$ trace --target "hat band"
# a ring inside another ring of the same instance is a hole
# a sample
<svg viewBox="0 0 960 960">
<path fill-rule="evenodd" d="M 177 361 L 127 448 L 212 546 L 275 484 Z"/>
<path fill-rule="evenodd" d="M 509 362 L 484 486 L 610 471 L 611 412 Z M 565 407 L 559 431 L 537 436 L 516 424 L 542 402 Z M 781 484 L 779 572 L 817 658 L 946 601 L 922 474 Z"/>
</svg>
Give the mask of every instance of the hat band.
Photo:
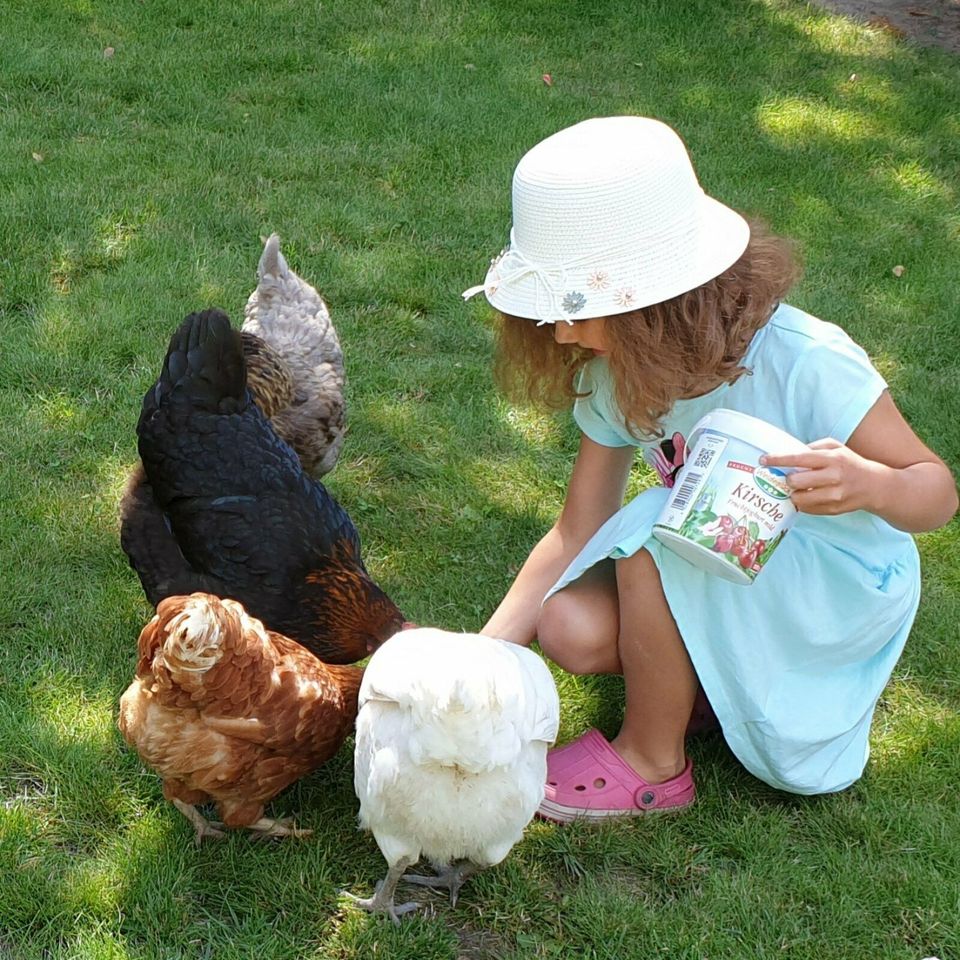
<svg viewBox="0 0 960 960">
<path fill-rule="evenodd" d="M 465 301 L 484 291 L 488 297 L 494 295 L 499 287 L 506 287 L 529 276 L 535 280 L 535 302 L 537 315 L 544 318 L 537 322 L 537 326 L 558 322 L 550 317 L 555 317 L 572 326 L 575 321 L 562 314 L 569 312 L 564 300 L 569 294 L 570 285 L 568 271 L 586 266 L 596 258 L 592 255 L 569 261 L 565 265 L 549 266 L 530 260 L 515 245 L 514 230 L 510 230 L 510 245 L 492 262 L 486 283 L 469 288 L 461 294 Z M 622 244 L 624 251 L 630 245 Z"/>
<path fill-rule="evenodd" d="M 534 278 L 536 295 L 536 311 L 539 316 L 554 316 L 559 313 L 568 276 L 566 267 L 551 267 L 531 261 L 514 246 L 514 237 L 511 229 L 510 239 L 511 245 L 492 261 L 490 272 L 496 271 L 496 275 L 484 284 L 469 288 L 461 294 L 465 300 L 481 292 L 493 295 L 499 287 L 510 285 L 529 276 Z M 537 327 L 553 321 L 543 319 L 538 321 Z M 570 325 L 573 321 L 562 317 Z"/>
</svg>

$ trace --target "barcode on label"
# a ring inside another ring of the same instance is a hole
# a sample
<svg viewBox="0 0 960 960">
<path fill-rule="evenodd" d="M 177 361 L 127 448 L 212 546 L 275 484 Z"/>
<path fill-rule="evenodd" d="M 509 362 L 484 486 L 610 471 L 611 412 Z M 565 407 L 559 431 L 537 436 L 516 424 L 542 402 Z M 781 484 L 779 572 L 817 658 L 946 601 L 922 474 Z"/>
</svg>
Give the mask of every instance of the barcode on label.
<svg viewBox="0 0 960 960">
<path fill-rule="evenodd" d="M 678 490 L 674 494 L 670 505 L 672 509 L 684 509 L 695 491 L 702 477 L 702 473 L 690 471 L 688 470 L 684 479 Z M 696 465 L 699 466 L 700 456 Z M 712 453 L 707 462 L 712 458 Z"/>
</svg>

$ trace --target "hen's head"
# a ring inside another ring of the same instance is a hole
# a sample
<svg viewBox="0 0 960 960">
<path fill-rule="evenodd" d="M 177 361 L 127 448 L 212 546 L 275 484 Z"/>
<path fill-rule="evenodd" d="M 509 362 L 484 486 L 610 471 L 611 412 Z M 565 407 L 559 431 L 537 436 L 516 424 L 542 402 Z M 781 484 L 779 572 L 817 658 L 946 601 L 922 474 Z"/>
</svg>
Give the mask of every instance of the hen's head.
<svg viewBox="0 0 960 960">
<path fill-rule="evenodd" d="M 330 663 L 350 663 L 364 658 L 401 629 L 406 618 L 388 596 L 363 571 L 335 564 L 313 571 L 307 578 L 308 587 L 311 591 L 312 624 L 313 631 L 309 647 L 320 659 Z"/>
</svg>

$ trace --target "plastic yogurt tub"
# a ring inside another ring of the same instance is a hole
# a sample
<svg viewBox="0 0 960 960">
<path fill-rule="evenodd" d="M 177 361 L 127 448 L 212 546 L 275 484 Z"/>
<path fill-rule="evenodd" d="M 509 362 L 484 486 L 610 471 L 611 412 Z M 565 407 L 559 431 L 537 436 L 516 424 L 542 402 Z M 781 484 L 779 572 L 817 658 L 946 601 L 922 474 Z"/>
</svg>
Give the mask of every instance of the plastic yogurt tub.
<svg viewBox="0 0 960 960">
<path fill-rule="evenodd" d="M 699 420 L 690 433 L 684 463 L 669 498 L 653 526 L 653 535 L 677 554 L 703 570 L 735 583 L 749 585 L 755 580 L 793 522 L 796 513 L 784 477 L 796 468 L 763 467 L 758 461 L 762 454 L 790 454 L 809 450 L 808 446 L 784 431 L 760 419 L 729 409 L 715 409 Z"/>
</svg>

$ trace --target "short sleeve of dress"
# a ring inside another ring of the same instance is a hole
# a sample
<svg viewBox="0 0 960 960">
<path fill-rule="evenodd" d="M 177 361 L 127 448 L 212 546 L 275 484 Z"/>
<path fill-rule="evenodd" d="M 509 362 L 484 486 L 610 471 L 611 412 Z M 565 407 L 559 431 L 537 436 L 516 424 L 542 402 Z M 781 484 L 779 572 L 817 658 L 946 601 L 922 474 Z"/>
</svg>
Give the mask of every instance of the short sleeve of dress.
<svg viewBox="0 0 960 960">
<path fill-rule="evenodd" d="M 824 325 L 829 328 L 826 336 L 812 343 L 800 358 L 793 371 L 787 394 L 793 420 L 797 425 L 795 433 L 807 442 L 830 437 L 844 444 L 887 387 L 886 381 L 875 368 L 864 350 L 841 329 L 833 325 Z"/>
<path fill-rule="evenodd" d="M 573 413 L 574 419 L 581 431 L 592 440 L 604 446 L 615 447 L 635 445 L 619 431 L 625 429 L 622 423 L 616 424 L 614 417 L 614 405 L 612 393 L 612 386 L 605 377 L 601 376 L 594 362 L 588 362 L 581 370 L 576 383 L 576 392 L 587 395 L 578 397 L 574 404 Z"/>
</svg>

